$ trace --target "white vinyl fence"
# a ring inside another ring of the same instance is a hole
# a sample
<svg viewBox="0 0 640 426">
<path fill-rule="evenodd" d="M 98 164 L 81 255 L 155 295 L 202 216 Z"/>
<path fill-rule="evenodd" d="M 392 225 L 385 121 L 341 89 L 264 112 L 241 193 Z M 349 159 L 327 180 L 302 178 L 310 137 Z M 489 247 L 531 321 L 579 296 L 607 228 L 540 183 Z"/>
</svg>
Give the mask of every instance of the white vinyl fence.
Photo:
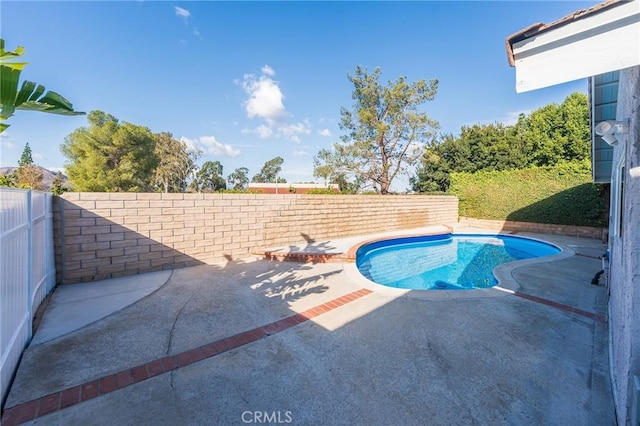
<svg viewBox="0 0 640 426">
<path fill-rule="evenodd" d="M 53 227 L 52 194 L 37 191 L 0 188 L 0 381 L 0 402 L 5 400 L 9 384 L 18 365 L 22 352 L 32 337 L 32 320 L 38 307 L 55 285 L 55 265 L 53 239 Z"/>
</svg>

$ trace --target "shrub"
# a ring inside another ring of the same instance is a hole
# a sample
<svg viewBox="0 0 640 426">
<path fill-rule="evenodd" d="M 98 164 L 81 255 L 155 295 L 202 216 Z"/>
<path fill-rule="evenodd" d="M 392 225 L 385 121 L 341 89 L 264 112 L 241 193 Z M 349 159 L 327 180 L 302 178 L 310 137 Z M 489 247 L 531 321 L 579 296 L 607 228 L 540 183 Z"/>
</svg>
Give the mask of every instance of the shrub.
<svg viewBox="0 0 640 426">
<path fill-rule="evenodd" d="M 602 185 L 593 184 L 589 164 L 585 162 L 569 162 L 560 165 L 501 171 L 481 171 L 473 173 L 452 173 L 450 193 L 458 196 L 460 216 L 482 219 L 505 220 L 541 223 L 588 226 L 603 226 L 604 222 L 601 217 L 606 204 L 602 197 Z"/>
<path fill-rule="evenodd" d="M 341 193 L 329 188 L 313 188 L 308 190 L 305 194 L 318 195 L 340 195 Z"/>
</svg>

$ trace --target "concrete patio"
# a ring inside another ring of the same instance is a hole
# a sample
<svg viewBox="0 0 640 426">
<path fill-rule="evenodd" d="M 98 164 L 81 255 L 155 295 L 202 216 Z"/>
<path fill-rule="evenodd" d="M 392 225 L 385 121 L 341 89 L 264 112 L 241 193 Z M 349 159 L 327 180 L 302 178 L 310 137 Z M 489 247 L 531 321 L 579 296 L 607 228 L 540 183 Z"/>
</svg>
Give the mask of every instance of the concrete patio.
<svg viewBox="0 0 640 426">
<path fill-rule="evenodd" d="M 246 259 L 95 283 L 69 285 L 56 290 L 32 344 L 27 348 L 4 407 L 3 424 L 141 425 L 279 423 L 308 424 L 518 424 L 615 425 L 607 355 L 606 288 L 589 284 L 601 265 L 599 258 L 606 248 L 600 241 L 551 235 L 527 234 L 562 246 L 566 253 L 550 261 L 517 263 L 499 269 L 500 290 L 390 292 L 359 277 L 353 265 L 337 263 L 299 263 Z M 353 244 L 380 236 L 368 235 L 352 239 L 325 241 L 301 241 L 280 250 L 344 254 Z M 406 233 L 427 232 L 437 227 Z"/>
</svg>

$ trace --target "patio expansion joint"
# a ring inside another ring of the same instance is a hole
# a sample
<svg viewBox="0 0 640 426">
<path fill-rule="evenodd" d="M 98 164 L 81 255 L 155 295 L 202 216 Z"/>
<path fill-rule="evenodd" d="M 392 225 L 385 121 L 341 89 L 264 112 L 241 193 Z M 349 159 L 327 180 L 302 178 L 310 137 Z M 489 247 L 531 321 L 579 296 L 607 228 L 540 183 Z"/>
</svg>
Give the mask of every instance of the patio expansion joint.
<svg viewBox="0 0 640 426">
<path fill-rule="evenodd" d="M 369 289 L 360 289 L 277 321 L 206 344 L 174 355 L 170 355 L 87 382 L 64 389 L 8 408 L 2 413 L 1 422 L 4 426 L 11 426 L 18 425 L 61 410 L 146 380 L 165 373 L 171 373 L 178 369 L 212 357 L 278 333 L 338 308 L 372 293 Z"/>
</svg>

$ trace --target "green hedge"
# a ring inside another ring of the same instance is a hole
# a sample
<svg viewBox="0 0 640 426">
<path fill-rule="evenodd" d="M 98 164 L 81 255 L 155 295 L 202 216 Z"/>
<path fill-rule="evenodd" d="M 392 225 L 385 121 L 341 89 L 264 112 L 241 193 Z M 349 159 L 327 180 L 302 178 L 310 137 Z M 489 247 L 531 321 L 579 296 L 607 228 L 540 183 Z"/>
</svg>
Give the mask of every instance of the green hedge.
<svg viewBox="0 0 640 426">
<path fill-rule="evenodd" d="M 539 167 L 502 171 L 481 171 L 474 173 L 452 173 L 450 193 L 459 197 L 459 216 L 483 219 L 504 220 L 556 224 L 589 226 L 605 226 L 602 217 L 605 205 L 602 195 L 602 185 L 593 184 L 590 169 L 590 164 L 582 162 L 573 162 L 555 166 Z"/>
</svg>

